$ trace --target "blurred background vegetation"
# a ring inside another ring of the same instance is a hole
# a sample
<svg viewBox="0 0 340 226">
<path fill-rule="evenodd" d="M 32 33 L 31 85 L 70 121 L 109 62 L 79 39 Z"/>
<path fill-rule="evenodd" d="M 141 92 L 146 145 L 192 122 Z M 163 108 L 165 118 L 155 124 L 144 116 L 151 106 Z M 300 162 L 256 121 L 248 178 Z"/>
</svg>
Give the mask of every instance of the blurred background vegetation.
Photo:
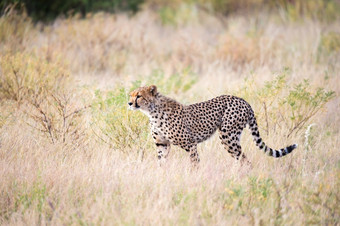
<svg viewBox="0 0 340 226">
<path fill-rule="evenodd" d="M 144 6 L 156 9 L 166 17 L 170 16 L 167 14 L 176 14 L 175 11 L 183 9 L 183 7 L 196 7 L 211 12 L 222 15 L 229 15 L 235 13 L 240 13 L 257 12 L 265 10 L 270 10 L 279 13 L 287 13 L 292 20 L 298 20 L 301 16 L 306 17 L 330 21 L 339 18 L 340 10 L 340 0 L 313 0 L 309 1 L 303 0 L 176 0 L 172 1 L 162 0 L 77 0 L 60 0 L 56 1 L 32 0 L 4 0 L 0 2 L 0 8 L 3 13 L 9 5 L 16 5 L 17 9 L 22 9 L 24 7 L 27 11 L 28 15 L 36 21 L 50 21 L 59 16 L 68 16 L 78 14 L 84 17 L 89 13 L 103 11 L 112 13 L 117 12 L 127 11 L 133 14 L 141 10 Z"/>
<path fill-rule="evenodd" d="M 0 0 L 0 225 L 242 225 L 340 225 L 340 138 L 340 0 L 98 0 Z M 253 170 L 241 169 L 223 148 L 217 135 L 197 147 L 202 161 L 198 172 L 190 171 L 188 154 L 174 146 L 165 171 L 157 165 L 156 149 L 150 133 L 148 119 L 143 113 L 127 110 L 128 93 L 136 87 L 155 84 L 160 92 L 185 104 L 203 101 L 222 94 L 229 94 L 241 97 L 251 104 L 255 112 L 262 138 L 272 147 L 279 148 L 294 142 L 300 147 L 290 155 L 279 160 L 268 158 L 256 148 L 248 129 L 243 132 L 241 146 L 253 164 Z"/>
</svg>

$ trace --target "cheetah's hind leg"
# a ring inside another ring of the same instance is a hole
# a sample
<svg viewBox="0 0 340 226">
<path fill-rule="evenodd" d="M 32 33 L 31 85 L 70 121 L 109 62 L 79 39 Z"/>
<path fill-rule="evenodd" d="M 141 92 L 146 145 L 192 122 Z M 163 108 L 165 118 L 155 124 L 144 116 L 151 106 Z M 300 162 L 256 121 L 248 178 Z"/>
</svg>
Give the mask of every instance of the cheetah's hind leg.
<svg viewBox="0 0 340 226">
<path fill-rule="evenodd" d="M 241 166 L 246 165 L 251 166 L 251 164 L 246 157 L 242 151 L 242 149 L 240 143 L 241 135 L 243 128 L 242 128 L 227 130 L 226 127 L 221 127 L 220 131 L 219 129 L 220 134 L 219 138 L 221 139 L 221 143 L 223 144 L 225 149 L 231 154 L 231 156 L 237 160 L 240 160 Z"/>
</svg>

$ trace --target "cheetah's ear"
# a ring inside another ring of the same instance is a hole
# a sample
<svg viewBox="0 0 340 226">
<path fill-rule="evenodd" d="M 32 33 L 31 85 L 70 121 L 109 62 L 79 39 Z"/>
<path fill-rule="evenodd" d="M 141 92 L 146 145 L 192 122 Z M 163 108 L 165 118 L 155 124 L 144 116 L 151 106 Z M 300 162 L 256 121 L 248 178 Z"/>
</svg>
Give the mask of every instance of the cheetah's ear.
<svg viewBox="0 0 340 226">
<path fill-rule="evenodd" d="M 150 87 L 148 88 L 150 93 L 154 96 L 157 94 L 157 87 L 154 85 L 150 85 L 152 86 L 148 86 Z"/>
</svg>

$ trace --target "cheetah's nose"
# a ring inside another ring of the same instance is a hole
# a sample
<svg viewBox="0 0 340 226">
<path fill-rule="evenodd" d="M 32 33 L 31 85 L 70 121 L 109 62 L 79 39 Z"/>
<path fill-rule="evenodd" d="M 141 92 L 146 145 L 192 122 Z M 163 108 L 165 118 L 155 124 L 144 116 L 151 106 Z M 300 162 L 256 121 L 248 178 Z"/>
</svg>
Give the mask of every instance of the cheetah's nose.
<svg viewBox="0 0 340 226">
<path fill-rule="evenodd" d="M 131 102 L 129 102 L 128 105 L 130 106 L 134 103 Z"/>
</svg>

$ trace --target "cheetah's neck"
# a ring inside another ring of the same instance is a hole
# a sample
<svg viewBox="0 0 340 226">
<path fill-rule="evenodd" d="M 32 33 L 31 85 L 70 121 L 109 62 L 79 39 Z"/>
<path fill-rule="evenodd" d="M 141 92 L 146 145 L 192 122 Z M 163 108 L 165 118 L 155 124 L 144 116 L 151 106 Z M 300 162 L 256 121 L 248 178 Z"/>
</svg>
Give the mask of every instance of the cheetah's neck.
<svg viewBox="0 0 340 226">
<path fill-rule="evenodd" d="M 147 115 L 149 118 L 160 113 L 175 111 L 179 111 L 183 109 L 183 105 L 175 100 L 168 97 L 164 96 L 160 94 L 157 94 L 156 99 L 156 101 L 152 103 L 149 107 L 148 111 L 143 111 L 143 113 Z"/>
</svg>

